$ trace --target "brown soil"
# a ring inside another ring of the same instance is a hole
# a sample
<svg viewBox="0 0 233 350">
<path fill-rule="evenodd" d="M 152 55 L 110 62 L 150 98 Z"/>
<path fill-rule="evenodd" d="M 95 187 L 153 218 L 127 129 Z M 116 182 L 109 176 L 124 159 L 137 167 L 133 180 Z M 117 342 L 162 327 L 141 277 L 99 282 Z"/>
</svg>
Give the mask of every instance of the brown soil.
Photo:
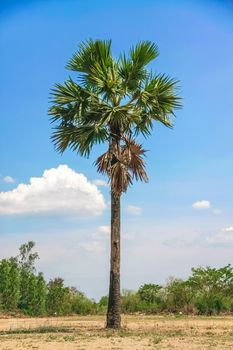
<svg viewBox="0 0 233 350">
<path fill-rule="evenodd" d="M 177 318 L 170 316 L 143 316 L 123 316 L 122 320 L 123 328 L 119 331 L 111 331 L 105 329 L 105 317 L 101 316 L 94 316 L 78 317 L 80 316 L 57 318 L 16 318 L 0 319 L 0 350 L 22 350 L 29 349 L 52 350 L 96 350 L 100 349 L 104 350 L 113 349 L 118 350 L 123 349 L 127 350 L 150 349 L 198 350 L 211 349 L 226 350 L 233 349 L 233 317 L 186 317 L 182 316 Z"/>
</svg>

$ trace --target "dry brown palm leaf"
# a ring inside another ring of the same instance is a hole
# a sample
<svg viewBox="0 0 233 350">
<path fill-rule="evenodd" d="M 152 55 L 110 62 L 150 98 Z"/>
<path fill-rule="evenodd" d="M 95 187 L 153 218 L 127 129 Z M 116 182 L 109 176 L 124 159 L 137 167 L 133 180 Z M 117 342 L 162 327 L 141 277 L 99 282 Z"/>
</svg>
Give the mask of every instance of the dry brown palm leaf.
<svg viewBox="0 0 233 350">
<path fill-rule="evenodd" d="M 147 181 L 149 180 L 145 171 L 145 164 L 143 158 L 146 151 L 142 149 L 142 145 L 138 144 L 132 139 L 125 139 L 125 144 L 115 149 L 114 152 L 106 152 L 98 158 L 95 164 L 99 173 L 107 174 L 111 180 L 111 187 L 114 193 L 119 193 L 126 192 L 128 186 L 132 184 L 134 177 L 136 180 Z"/>
<path fill-rule="evenodd" d="M 97 171 L 102 174 L 108 174 L 106 175 L 110 176 L 111 166 L 111 158 L 110 153 L 111 152 L 107 151 L 99 157 L 98 158 L 95 163 L 95 164 L 97 167 Z"/>
<path fill-rule="evenodd" d="M 126 191 L 129 185 L 132 184 L 132 178 L 128 170 L 128 167 L 124 163 L 119 160 L 112 166 L 111 173 L 111 186 L 112 190 L 115 194 L 119 194 Z"/>
<path fill-rule="evenodd" d="M 132 177 L 135 177 L 136 180 L 139 180 L 147 182 L 148 181 L 148 177 L 145 170 L 145 163 L 143 157 L 144 156 L 146 151 L 142 148 L 142 145 L 138 144 L 132 139 L 126 139 L 125 142 L 126 142 L 124 147 L 123 145 L 122 155 L 124 159 L 128 161 L 127 163 L 129 171 L 132 173 Z"/>
</svg>

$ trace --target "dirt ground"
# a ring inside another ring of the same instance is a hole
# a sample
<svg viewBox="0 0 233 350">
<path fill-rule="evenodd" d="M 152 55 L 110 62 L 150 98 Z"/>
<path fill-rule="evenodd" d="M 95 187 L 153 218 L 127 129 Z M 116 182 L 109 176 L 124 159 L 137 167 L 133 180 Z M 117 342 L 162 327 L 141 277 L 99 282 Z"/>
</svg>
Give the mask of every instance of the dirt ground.
<svg viewBox="0 0 233 350">
<path fill-rule="evenodd" d="M 122 322 L 123 328 L 119 331 L 110 331 L 105 329 L 105 316 L 80 316 L 57 318 L 4 318 L 0 319 L 0 350 L 23 350 L 27 349 L 54 350 L 95 350 L 99 349 L 106 350 L 110 349 L 115 350 L 126 349 L 124 350 L 161 349 L 198 350 L 211 349 L 228 350 L 233 349 L 233 317 L 213 317 L 209 318 L 205 317 L 165 316 L 122 316 Z"/>
</svg>

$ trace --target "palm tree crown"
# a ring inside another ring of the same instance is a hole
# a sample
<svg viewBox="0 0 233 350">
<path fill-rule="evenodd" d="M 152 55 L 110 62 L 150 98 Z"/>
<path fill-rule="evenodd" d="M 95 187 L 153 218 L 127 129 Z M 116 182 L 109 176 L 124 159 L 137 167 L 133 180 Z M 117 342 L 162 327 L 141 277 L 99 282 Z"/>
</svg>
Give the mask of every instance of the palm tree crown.
<svg viewBox="0 0 233 350">
<path fill-rule="evenodd" d="M 125 192 L 134 179 L 147 181 L 143 157 L 145 153 L 141 145 L 137 144 L 135 140 L 137 135 L 141 132 L 145 137 L 149 135 L 153 127 L 153 121 L 159 121 L 168 127 L 172 127 L 171 117 L 174 116 L 174 110 L 181 107 L 180 99 L 177 94 L 177 81 L 163 74 L 155 75 L 146 68 L 149 63 L 159 55 L 157 45 L 148 41 L 139 42 L 135 47 L 131 48 L 129 55 L 121 54 L 117 60 L 113 58 L 111 52 L 111 41 L 89 40 L 80 44 L 78 50 L 68 62 L 67 68 L 78 73 L 76 82 L 71 77 L 63 84 L 56 84 L 52 92 L 52 106 L 49 111 L 55 126 L 52 138 L 57 150 L 62 153 L 67 147 L 83 156 L 88 157 L 94 144 L 108 142 L 108 151 L 97 159 L 96 163 L 98 171 L 107 174 L 111 181 L 111 189 L 115 194 Z"/>
</svg>

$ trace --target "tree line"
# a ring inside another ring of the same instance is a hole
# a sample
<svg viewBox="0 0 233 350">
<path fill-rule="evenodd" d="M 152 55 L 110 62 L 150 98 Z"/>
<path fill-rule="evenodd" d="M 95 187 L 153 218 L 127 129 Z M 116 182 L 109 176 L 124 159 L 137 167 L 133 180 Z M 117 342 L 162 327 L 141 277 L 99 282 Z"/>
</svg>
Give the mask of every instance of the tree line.
<svg viewBox="0 0 233 350">
<path fill-rule="evenodd" d="M 32 252 L 35 244 L 32 240 L 19 247 L 19 254 L 15 257 L 0 260 L 0 311 L 10 313 L 21 313 L 32 316 L 43 316 L 47 315 L 58 316 L 76 314 L 99 314 L 106 313 L 108 302 L 108 296 L 103 296 L 98 302 L 88 298 L 81 292 L 74 287 L 66 287 L 63 279 L 59 277 L 51 279 L 47 284 L 42 272 L 36 273 L 35 262 L 39 257 L 37 252 Z M 123 313 L 163 313 L 168 312 L 190 314 L 199 314 L 210 315 L 222 313 L 233 313 L 233 268 L 230 264 L 220 268 L 203 267 L 193 268 L 191 275 L 186 280 L 175 278 L 170 278 L 165 285 L 160 285 L 151 283 L 142 285 L 137 291 L 123 290 L 121 294 L 121 308 Z"/>
</svg>

